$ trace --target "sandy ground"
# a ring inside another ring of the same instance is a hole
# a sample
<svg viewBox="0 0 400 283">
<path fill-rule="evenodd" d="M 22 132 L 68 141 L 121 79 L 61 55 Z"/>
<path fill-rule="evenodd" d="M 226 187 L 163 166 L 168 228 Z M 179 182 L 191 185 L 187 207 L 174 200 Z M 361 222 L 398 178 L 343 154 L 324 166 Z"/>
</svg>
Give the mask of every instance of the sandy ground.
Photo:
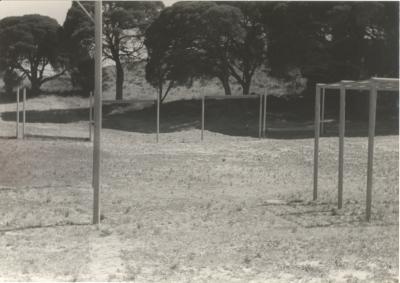
<svg viewBox="0 0 400 283">
<path fill-rule="evenodd" d="M 25 140 L 0 138 L 0 281 L 52 280 L 73 281 L 197 282 L 398 282 L 398 192 L 398 135 L 376 137 L 372 221 L 364 222 L 365 204 L 367 141 L 365 137 L 346 138 L 345 153 L 344 209 L 336 210 L 337 188 L 337 158 L 338 138 L 322 137 L 319 200 L 312 203 L 313 139 L 262 139 L 232 136 L 206 130 L 206 140 L 201 144 L 199 129 L 188 128 L 182 131 L 163 133 L 157 145 L 154 134 L 104 129 L 102 140 L 102 224 L 98 227 L 90 225 L 92 202 L 91 175 L 92 165 L 92 143 L 83 140 L 30 138 Z M 86 138 L 88 134 L 85 120 L 72 123 L 28 123 L 30 133 Z M 14 123 L 2 121 L 0 127 L 6 137 L 16 132 Z M 13 106 L 2 105 L 4 111 Z"/>
</svg>

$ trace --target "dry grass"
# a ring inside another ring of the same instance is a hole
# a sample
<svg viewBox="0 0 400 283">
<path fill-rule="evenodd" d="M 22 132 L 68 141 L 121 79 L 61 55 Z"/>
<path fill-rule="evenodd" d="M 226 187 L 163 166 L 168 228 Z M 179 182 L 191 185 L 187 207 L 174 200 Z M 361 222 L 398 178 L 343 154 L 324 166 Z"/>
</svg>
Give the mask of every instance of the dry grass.
<svg viewBox="0 0 400 283">
<path fill-rule="evenodd" d="M 321 139 L 320 199 L 316 202 L 310 202 L 312 195 L 312 164 L 313 140 L 309 138 L 299 139 L 258 139 L 245 136 L 241 137 L 207 131 L 205 142 L 199 143 L 199 129 L 189 127 L 182 130 L 163 133 L 159 144 L 154 143 L 154 134 L 104 129 L 102 141 L 102 225 L 97 229 L 89 224 L 91 217 L 92 191 L 90 187 L 92 148 L 91 143 L 82 141 L 29 139 L 25 140 L 0 139 L 1 180 L 0 199 L 0 279 L 4 281 L 15 280 L 58 280 L 67 281 L 86 280 L 152 282 L 254 282 L 330 281 L 355 282 L 361 281 L 396 282 L 398 275 L 398 135 L 376 137 L 373 206 L 373 217 L 370 223 L 364 222 L 366 155 L 366 137 L 346 138 L 344 209 L 336 211 L 337 138 L 329 137 Z M 86 124 L 82 122 L 65 123 L 29 123 L 29 130 L 38 134 L 87 136 Z M 13 134 L 13 123 L 1 121 L 1 128 Z"/>
</svg>

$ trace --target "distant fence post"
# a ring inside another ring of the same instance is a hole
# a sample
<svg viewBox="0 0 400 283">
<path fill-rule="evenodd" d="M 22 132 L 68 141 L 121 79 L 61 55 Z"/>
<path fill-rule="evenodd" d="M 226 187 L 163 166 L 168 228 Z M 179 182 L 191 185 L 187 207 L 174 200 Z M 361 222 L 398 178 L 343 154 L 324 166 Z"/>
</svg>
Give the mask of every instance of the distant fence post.
<svg viewBox="0 0 400 283">
<path fill-rule="evenodd" d="M 25 132 L 26 116 L 26 88 L 24 88 L 23 93 L 23 121 L 22 134 L 22 138 L 25 139 Z"/>
<path fill-rule="evenodd" d="M 262 109 L 263 101 L 263 96 L 261 93 L 259 96 L 259 138 L 263 137 L 262 136 L 262 130 L 263 114 L 263 107 Z"/>
<path fill-rule="evenodd" d="M 338 160 L 339 158 L 338 175 L 338 208 L 340 209 L 342 208 L 343 198 L 343 185 L 344 163 L 344 147 L 345 125 L 345 102 L 346 92 L 345 87 L 341 84 L 340 91 L 340 97 L 339 130 L 339 155 Z"/>
<path fill-rule="evenodd" d="M 369 119 L 368 142 L 368 154 L 367 177 L 367 181 L 366 204 L 366 221 L 370 221 L 371 214 L 372 194 L 373 172 L 373 163 L 374 145 L 374 141 L 376 121 L 376 115 L 377 93 L 377 87 L 375 82 L 374 82 L 371 90 L 369 96 Z"/>
<path fill-rule="evenodd" d="M 263 109 L 264 107 L 263 111 L 264 113 L 263 128 L 263 137 L 266 137 L 266 130 L 267 114 L 267 100 L 268 94 L 266 89 L 265 88 L 264 97 L 264 102 Z"/>
<path fill-rule="evenodd" d="M 315 104 L 315 112 L 314 133 L 314 170 L 313 191 L 313 201 L 317 200 L 318 192 L 318 176 L 319 148 L 320 126 L 320 105 L 321 107 L 320 100 L 321 97 L 320 92 L 320 87 L 317 83 L 316 89 Z"/>
<path fill-rule="evenodd" d="M 89 98 L 89 140 L 92 141 L 92 133 L 93 117 L 93 93 L 94 92 L 90 91 Z"/>
<path fill-rule="evenodd" d="M 17 100 L 16 105 L 16 139 L 19 139 L 19 120 L 20 116 L 19 105 L 20 92 L 20 88 L 17 89 L 16 102 Z"/>
<path fill-rule="evenodd" d="M 156 115 L 156 141 L 158 144 L 159 140 L 160 124 L 160 94 L 157 94 L 156 109 L 157 114 Z"/>
<path fill-rule="evenodd" d="M 204 130 L 205 116 L 204 118 L 205 114 L 205 97 L 203 94 L 202 98 L 202 102 L 201 123 L 201 141 L 205 140 L 204 139 Z"/>
<path fill-rule="evenodd" d="M 321 108 L 321 125 L 320 132 L 322 136 L 324 133 L 325 114 L 325 88 L 322 88 L 322 94 L 321 105 L 322 103 Z"/>
</svg>

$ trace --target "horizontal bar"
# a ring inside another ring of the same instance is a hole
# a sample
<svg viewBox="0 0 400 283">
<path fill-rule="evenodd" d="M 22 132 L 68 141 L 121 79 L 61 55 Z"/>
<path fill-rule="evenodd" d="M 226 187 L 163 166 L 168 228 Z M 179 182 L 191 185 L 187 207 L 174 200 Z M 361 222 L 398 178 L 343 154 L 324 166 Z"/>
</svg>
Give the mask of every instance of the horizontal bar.
<svg viewBox="0 0 400 283">
<path fill-rule="evenodd" d="M 142 103 L 147 103 L 152 102 L 150 103 L 155 103 L 156 100 L 155 99 L 153 100 L 147 99 L 149 100 L 140 100 L 134 99 L 136 100 L 103 100 L 103 105 L 112 104 L 125 104 Z"/>
<path fill-rule="evenodd" d="M 378 91 L 399 91 L 399 89 L 398 87 L 394 87 L 388 86 L 382 87 L 378 85 L 377 88 Z M 351 87 L 344 85 L 346 86 L 344 86 L 346 90 L 363 90 L 368 91 L 372 88 L 368 86 L 359 87 L 355 87 L 351 86 Z M 340 86 L 321 86 L 321 88 L 325 89 L 340 90 Z"/>
<path fill-rule="evenodd" d="M 398 78 L 385 78 L 375 77 L 370 78 L 375 81 L 379 81 L 392 82 L 397 82 L 398 84 L 399 80 Z"/>
<path fill-rule="evenodd" d="M 231 99 L 245 99 L 258 98 L 261 96 L 259 95 L 250 95 L 246 96 L 242 95 L 233 95 L 235 96 L 229 95 L 205 95 L 204 98 L 220 100 Z"/>
</svg>

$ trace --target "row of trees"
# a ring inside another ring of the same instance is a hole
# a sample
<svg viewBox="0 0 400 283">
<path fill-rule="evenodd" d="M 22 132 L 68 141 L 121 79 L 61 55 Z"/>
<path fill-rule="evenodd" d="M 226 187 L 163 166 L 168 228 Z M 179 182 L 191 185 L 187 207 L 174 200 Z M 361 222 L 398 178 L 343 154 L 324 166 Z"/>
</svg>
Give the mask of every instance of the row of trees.
<svg viewBox="0 0 400 283">
<path fill-rule="evenodd" d="M 93 59 L 94 45 L 94 24 L 75 0 L 68 12 L 63 26 L 59 25 L 55 20 L 45 16 L 37 15 L 28 15 L 20 17 L 8 17 L 0 21 L 0 72 L 4 73 L 3 79 L 8 87 L 18 84 L 23 78 L 28 78 L 31 84 L 31 95 L 38 94 L 43 83 L 56 78 L 68 72 L 74 85 L 78 85 L 86 92 L 93 89 L 94 73 L 94 63 Z M 103 1 L 103 33 L 104 37 L 103 54 L 105 60 L 110 60 L 115 63 L 116 71 L 116 99 L 123 99 L 124 64 L 146 59 L 143 43 L 145 30 L 164 7 L 162 2 L 138 1 Z M 83 5 L 86 10 L 93 15 L 94 3 L 86 0 Z"/>
<path fill-rule="evenodd" d="M 399 41 L 398 2 L 262 2 L 180 2 L 163 10 L 160 15 L 147 30 L 145 42 L 149 54 L 146 70 L 146 79 L 154 86 L 158 88 L 160 95 L 165 98 L 172 85 L 190 83 L 195 77 L 218 78 L 223 86 L 227 95 L 231 94 L 229 83 L 231 77 L 241 85 L 244 95 L 249 94 L 253 75 L 258 68 L 262 67 L 268 70 L 270 75 L 291 80 L 298 76 L 307 78 L 309 88 L 314 86 L 316 82 L 330 82 L 346 79 L 361 80 L 374 75 L 394 77 L 398 77 L 398 53 Z"/>
<path fill-rule="evenodd" d="M 241 87 L 244 95 L 249 94 L 254 73 L 261 68 L 267 70 L 270 75 L 290 80 L 297 76 L 306 77 L 310 88 L 317 82 L 330 82 L 342 79 L 364 79 L 373 75 L 398 77 L 398 49 L 399 45 L 398 2 L 196 2 L 179 2 L 165 9 L 162 2 L 103 1 L 104 59 L 114 61 L 116 72 L 116 99 L 123 99 L 124 64 L 146 60 L 146 80 L 157 89 L 161 99 L 165 98 L 173 87 L 180 85 L 190 86 L 193 80 L 217 78 L 223 87 L 226 95 L 231 95 L 231 81 L 236 81 Z M 4 80 L 15 84 L 24 76 L 31 81 L 32 92 L 38 92 L 42 84 L 69 71 L 73 82 L 87 91 L 93 89 L 93 69 L 94 25 L 77 3 L 73 2 L 62 27 L 53 19 L 37 15 L 6 18 L 0 21 L 0 71 L 4 71 Z M 93 12 L 93 2 L 81 2 L 89 12 Z M 49 75 L 45 72 L 50 66 L 53 72 Z"/>
</svg>

